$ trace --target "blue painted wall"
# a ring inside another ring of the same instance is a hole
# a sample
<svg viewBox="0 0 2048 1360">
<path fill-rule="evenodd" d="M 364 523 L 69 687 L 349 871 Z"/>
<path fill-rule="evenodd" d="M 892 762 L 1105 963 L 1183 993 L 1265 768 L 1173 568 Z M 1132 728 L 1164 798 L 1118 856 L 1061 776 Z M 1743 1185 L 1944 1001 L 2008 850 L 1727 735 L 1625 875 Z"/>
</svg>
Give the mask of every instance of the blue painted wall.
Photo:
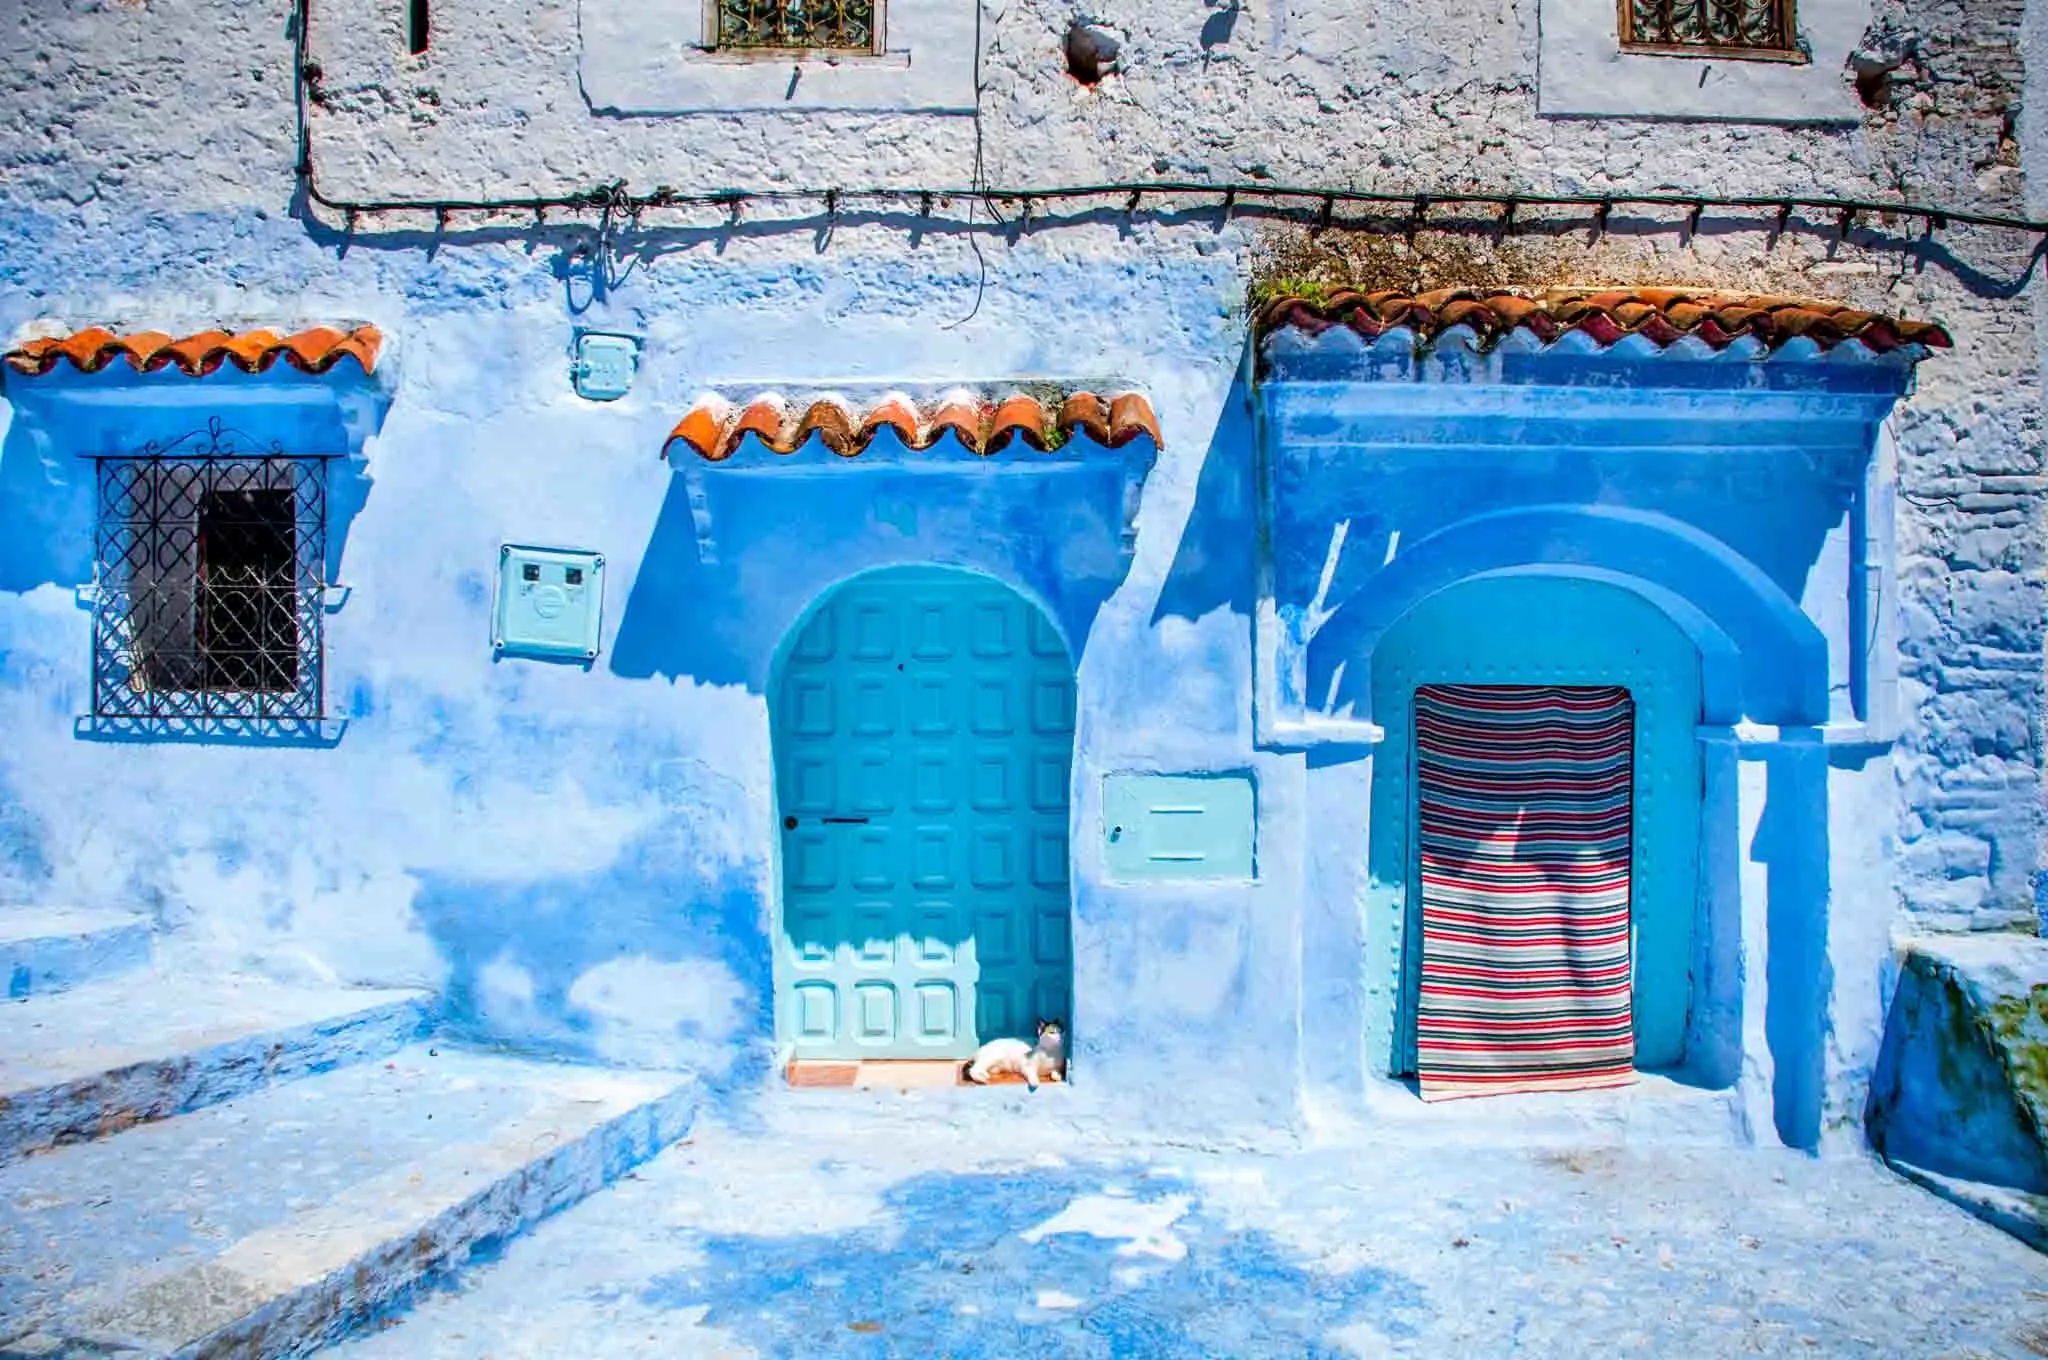
<svg viewBox="0 0 2048 1360">
<path fill-rule="evenodd" d="M 435 986 L 452 1029 L 491 1043 L 615 1062 L 694 1065 L 735 1096 L 750 1090 L 771 1056 L 775 820 L 766 690 L 777 645 L 822 590 L 862 569 L 919 561 L 971 567 L 1043 600 L 1079 656 L 1073 850 L 1077 1071 L 1174 1123 L 1291 1121 L 1306 1090 L 1359 1091 L 1387 1070 L 1379 1025 L 1394 977 L 1369 923 L 1373 750 L 1258 740 L 1255 618 L 1267 600 L 1293 646 L 1278 688 L 1295 710 L 1372 718 L 1373 651 L 1409 610 L 1480 572 L 1543 562 L 1618 580 L 1671 619 L 1701 655 L 1702 723 L 1850 729 L 1879 715 L 1885 676 L 1855 659 L 1864 621 L 1849 583 L 1873 549 L 1851 530 L 1875 428 L 1902 375 L 1879 366 L 1692 364 L 1617 355 L 1392 374 L 1301 370 L 1253 399 L 1236 261 L 1206 250 L 1097 255 L 1029 237 L 990 256 L 987 281 L 964 249 L 920 257 L 847 229 L 822 256 L 808 238 L 772 237 L 727 255 L 679 249 L 615 289 L 594 287 L 567 234 L 539 242 L 330 239 L 280 220 L 166 215 L 114 257 L 33 212 L 0 218 L 0 322 L 114 320 L 175 329 L 224 287 L 267 321 L 373 320 L 390 338 L 378 378 L 320 417 L 254 413 L 260 380 L 112 379 L 125 395 L 89 417 L 35 393 L 95 381 L 8 382 L 0 493 L 0 899 L 140 908 L 165 927 L 172 965 Z M 330 555 L 348 595 L 328 620 L 329 706 L 347 728 L 311 747 L 81 741 L 91 621 L 73 595 L 91 573 L 91 453 L 168 437 L 229 409 L 238 423 L 346 453 Z M 1736 767 L 1706 773 L 1729 799 L 1704 808 L 1692 1054 L 1713 1086 L 1766 1058 L 1763 1122 L 1806 1144 L 1853 1096 L 1878 1024 L 1840 999 L 1875 989 L 1891 910 L 1885 839 L 1895 803 L 1882 745 L 1815 748 L 1814 768 L 1736 738 Z M 718 551 L 705 556 L 685 482 L 658 458 L 667 431 L 699 389 L 1050 376 L 1147 390 L 1167 443 L 1145 486 L 1133 556 L 1120 551 L 1123 461 L 1111 453 L 1032 473 L 943 446 L 923 461 L 886 445 L 850 464 L 815 448 L 757 470 L 718 469 L 703 484 Z M 1254 882 L 1116 883 L 1103 862 L 1104 775 L 1249 771 L 1258 791 L 1260 857 Z M 594 669 L 490 658 L 491 573 L 503 541 L 599 549 L 610 567 L 603 651 Z M 627 329 L 648 339 L 636 390 L 616 405 L 581 402 L 565 377 L 573 326 Z M 1764 903 L 1772 937 L 1769 1035 L 1745 1037 L 1756 936 L 1728 923 Z M 1877 866 L 1855 914 L 1830 907 L 1835 861 Z"/>
<path fill-rule="evenodd" d="M 773 785 L 765 686 L 785 632 L 834 581 L 886 563 L 943 562 L 990 574 L 1043 601 L 1078 652 L 1081 750 L 1075 773 L 1077 988 L 1093 999 L 1080 1064 L 1119 1090 L 1184 1088 L 1183 1070 L 1233 1071 L 1193 1104 L 1239 1120 L 1291 1117 L 1296 971 L 1286 907 L 1295 875 L 1284 847 L 1255 886 L 1110 885 L 1099 868 L 1099 780 L 1108 769 L 1247 767 L 1251 540 L 1238 519 L 1180 529 L 1243 346 L 1233 269 L 1199 256 L 1106 265 L 1024 245 L 994 260 L 982 319 L 938 337 L 929 310 L 974 294 L 973 257 L 817 260 L 806 235 L 751 262 L 685 254 L 599 303 L 554 254 L 479 243 L 436 253 L 316 240 L 294 224 L 200 217 L 164 219 L 116 261 L 66 241 L 56 222 L 19 212 L 5 220 L 8 330 L 40 314 L 181 328 L 186 300 L 225 271 L 271 321 L 371 320 L 388 338 L 375 383 L 339 378 L 351 415 L 265 417 L 248 402 L 267 384 L 239 376 L 9 380 L 0 472 L 0 866 L 0 903 L 59 901 L 142 910 L 165 928 L 165 966 L 431 985 L 457 1033 L 522 1049 L 618 1062 L 693 1065 L 733 1091 L 747 1090 L 772 1053 Z M 320 746 L 80 740 L 73 726 L 88 704 L 90 615 L 74 596 L 92 572 L 92 451 L 127 450 L 201 424 L 216 412 L 256 437 L 351 454 L 335 474 L 348 502 L 329 532 L 343 602 L 327 619 L 328 707 L 346 726 Z M 1021 472 L 945 445 L 916 467 L 877 447 L 862 466 L 813 450 L 755 473 L 723 468 L 707 487 L 717 560 L 702 554 L 683 481 L 659 456 L 668 429 L 703 386 L 736 395 L 824 380 L 982 381 L 1045 374 L 1147 389 L 1169 434 L 1146 494 L 1136 558 L 1121 551 L 1124 455 L 1099 451 L 1052 472 Z M 505 541 L 601 549 L 610 575 L 602 655 L 593 669 L 491 657 L 489 621 L 497 548 Z M 648 337 L 636 390 L 615 405 L 588 404 L 571 393 L 565 359 L 575 324 L 606 324 Z M 1177 552 L 1223 595 L 1191 620 L 1162 609 L 1163 592 L 1188 593 Z M 1250 466 L 1241 398 L 1214 461 Z M 88 419 L 55 388 L 123 393 Z M 235 240 L 226 262 L 198 259 L 197 241 Z M 90 271 L 105 285 L 82 302 L 65 280 Z M 1064 301 L 1078 294 L 1106 300 L 1079 318 Z"/>
</svg>

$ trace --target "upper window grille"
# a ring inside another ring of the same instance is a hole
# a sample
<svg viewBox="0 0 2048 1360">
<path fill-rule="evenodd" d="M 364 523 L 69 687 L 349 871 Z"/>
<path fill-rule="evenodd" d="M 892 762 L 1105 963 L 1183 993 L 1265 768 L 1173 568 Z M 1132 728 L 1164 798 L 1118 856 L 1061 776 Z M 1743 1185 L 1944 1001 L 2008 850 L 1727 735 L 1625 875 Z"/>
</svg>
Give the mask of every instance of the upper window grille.
<svg viewBox="0 0 2048 1360">
<path fill-rule="evenodd" d="M 1624 50 L 1660 54 L 1798 60 L 1804 56 L 1793 43 L 1793 0 L 1619 0 L 1620 44 Z"/>
<path fill-rule="evenodd" d="M 709 0 L 707 7 L 707 44 L 717 49 L 751 53 L 802 52 L 882 53 L 885 0 Z"/>
<path fill-rule="evenodd" d="M 98 465 L 97 598 L 94 629 L 93 710 L 95 718 L 161 724 L 301 725 L 323 720 L 322 626 L 325 591 L 326 464 L 324 458 L 291 456 L 276 448 L 255 456 L 235 452 L 215 424 L 209 451 L 197 454 L 151 449 L 139 455 L 101 458 Z"/>
</svg>

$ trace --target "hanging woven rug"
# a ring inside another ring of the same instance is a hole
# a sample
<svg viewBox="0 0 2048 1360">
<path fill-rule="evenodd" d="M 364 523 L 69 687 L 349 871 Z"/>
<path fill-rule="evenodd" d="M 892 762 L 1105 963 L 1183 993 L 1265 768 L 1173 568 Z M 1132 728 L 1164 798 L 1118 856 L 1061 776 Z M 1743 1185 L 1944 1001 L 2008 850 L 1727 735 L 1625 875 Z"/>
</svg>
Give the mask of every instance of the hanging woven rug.
<svg viewBox="0 0 2048 1360">
<path fill-rule="evenodd" d="M 1633 701 L 1618 687 L 1452 685 L 1421 687 L 1415 705 L 1423 953 L 1416 1023 L 1418 1084 L 1426 1101 L 1516 1092 L 1575 1090 L 1628 1084 L 1634 1080 L 1629 926 Z"/>
</svg>

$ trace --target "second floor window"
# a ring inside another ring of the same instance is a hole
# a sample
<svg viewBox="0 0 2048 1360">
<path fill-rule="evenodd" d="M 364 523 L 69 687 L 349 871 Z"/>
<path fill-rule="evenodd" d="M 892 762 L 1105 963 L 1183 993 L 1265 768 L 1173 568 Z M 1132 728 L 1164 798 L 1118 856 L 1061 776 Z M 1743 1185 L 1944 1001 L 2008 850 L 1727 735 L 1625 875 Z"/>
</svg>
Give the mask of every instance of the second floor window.
<svg viewBox="0 0 2048 1360">
<path fill-rule="evenodd" d="M 709 35 L 716 49 L 746 52 L 799 51 L 879 53 L 882 49 L 884 0 L 711 0 L 714 32 Z"/>
<path fill-rule="evenodd" d="M 1620 0 L 1620 44 L 1623 50 L 1682 55 L 1795 59 L 1801 55 L 1793 43 L 1792 0 Z"/>
</svg>

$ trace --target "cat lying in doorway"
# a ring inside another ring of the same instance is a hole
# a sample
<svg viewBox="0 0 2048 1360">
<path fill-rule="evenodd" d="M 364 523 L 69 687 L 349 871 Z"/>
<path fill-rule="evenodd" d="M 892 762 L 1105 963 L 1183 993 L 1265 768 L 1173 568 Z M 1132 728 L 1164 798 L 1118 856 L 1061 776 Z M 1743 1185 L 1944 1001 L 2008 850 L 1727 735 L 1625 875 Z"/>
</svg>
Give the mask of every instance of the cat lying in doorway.
<svg viewBox="0 0 2048 1360">
<path fill-rule="evenodd" d="M 1041 1020 L 1037 1026 L 1037 1045 L 1028 1045 L 1020 1039 L 1000 1038 L 986 1042 L 962 1068 L 963 1078 L 975 1084 L 986 1084 L 993 1074 L 1016 1073 L 1023 1076 L 1028 1088 L 1035 1091 L 1040 1081 L 1063 1082 L 1066 1062 L 1062 1025 L 1056 1020 Z"/>
</svg>

